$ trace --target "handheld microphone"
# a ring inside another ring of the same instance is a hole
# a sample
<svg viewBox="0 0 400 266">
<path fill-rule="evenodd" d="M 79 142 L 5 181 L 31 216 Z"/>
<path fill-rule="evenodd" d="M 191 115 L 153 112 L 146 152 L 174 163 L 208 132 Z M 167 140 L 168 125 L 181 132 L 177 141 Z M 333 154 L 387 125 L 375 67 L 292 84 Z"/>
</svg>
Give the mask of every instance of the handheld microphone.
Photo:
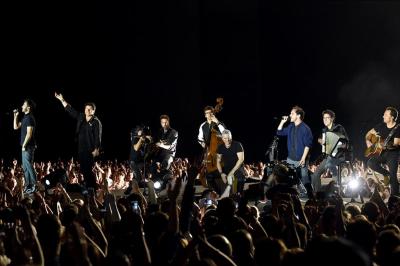
<svg viewBox="0 0 400 266">
<path fill-rule="evenodd" d="M 5 112 L 5 115 L 13 115 L 18 112 L 20 111 L 18 109 L 14 109 L 11 111 Z"/>
<path fill-rule="evenodd" d="M 288 117 L 289 119 L 289 116 L 285 116 L 277 117 L 279 116 L 275 116 L 274 115 L 273 120 L 281 120 L 285 117 Z"/>
</svg>

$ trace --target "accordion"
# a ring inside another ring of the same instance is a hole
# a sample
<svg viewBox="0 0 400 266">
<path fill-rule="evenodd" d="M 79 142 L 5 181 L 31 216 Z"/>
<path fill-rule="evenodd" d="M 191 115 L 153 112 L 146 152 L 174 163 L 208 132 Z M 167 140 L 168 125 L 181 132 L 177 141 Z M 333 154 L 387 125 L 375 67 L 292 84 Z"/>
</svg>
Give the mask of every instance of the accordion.
<svg viewBox="0 0 400 266">
<path fill-rule="evenodd" d="M 345 136 L 332 132 L 326 132 L 322 134 L 322 141 L 323 145 L 322 146 L 322 152 L 327 155 L 329 155 L 335 158 L 340 148 L 344 149 L 343 148 L 343 144 L 345 144 L 345 140 L 346 140 Z"/>
</svg>

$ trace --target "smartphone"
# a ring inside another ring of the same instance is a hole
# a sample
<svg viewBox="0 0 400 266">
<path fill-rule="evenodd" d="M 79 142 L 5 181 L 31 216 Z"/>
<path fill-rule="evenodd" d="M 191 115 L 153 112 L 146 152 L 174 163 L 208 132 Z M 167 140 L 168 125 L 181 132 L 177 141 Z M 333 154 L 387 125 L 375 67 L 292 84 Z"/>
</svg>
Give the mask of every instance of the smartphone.
<svg viewBox="0 0 400 266">
<path fill-rule="evenodd" d="M 95 193 L 94 192 L 94 188 L 93 187 L 89 187 L 88 190 L 88 194 L 89 196 L 93 196 Z"/>
<path fill-rule="evenodd" d="M 206 202 L 206 206 L 211 206 L 213 204 L 211 199 L 207 199 Z"/>
<path fill-rule="evenodd" d="M 139 201 L 131 201 L 132 210 L 135 212 L 138 212 L 139 207 L 138 202 Z"/>
</svg>

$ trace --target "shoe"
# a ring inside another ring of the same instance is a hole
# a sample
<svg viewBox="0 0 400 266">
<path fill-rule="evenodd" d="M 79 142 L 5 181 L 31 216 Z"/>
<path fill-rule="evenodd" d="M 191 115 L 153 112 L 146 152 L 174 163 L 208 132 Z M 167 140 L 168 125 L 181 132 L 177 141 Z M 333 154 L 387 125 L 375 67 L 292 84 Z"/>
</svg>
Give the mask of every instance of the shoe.
<svg viewBox="0 0 400 266">
<path fill-rule="evenodd" d="M 36 191 L 36 187 L 35 186 L 31 186 L 31 187 L 26 189 L 25 193 L 27 194 L 31 194 L 35 192 Z"/>
<path fill-rule="evenodd" d="M 28 193 L 28 191 L 31 191 L 32 187 L 32 185 L 27 185 L 23 190 L 24 193 Z"/>
</svg>

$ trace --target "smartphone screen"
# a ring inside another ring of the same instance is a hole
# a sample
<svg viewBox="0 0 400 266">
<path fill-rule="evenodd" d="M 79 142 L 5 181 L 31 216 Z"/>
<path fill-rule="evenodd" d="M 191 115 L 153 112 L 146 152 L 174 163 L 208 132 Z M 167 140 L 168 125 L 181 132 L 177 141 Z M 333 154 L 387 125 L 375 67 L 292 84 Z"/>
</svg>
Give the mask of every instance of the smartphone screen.
<svg viewBox="0 0 400 266">
<path fill-rule="evenodd" d="M 132 210 L 135 212 L 137 212 L 139 208 L 138 201 L 131 201 Z"/>
<path fill-rule="evenodd" d="M 90 187 L 88 189 L 88 194 L 89 196 L 93 196 L 94 194 L 94 188 Z"/>
</svg>

